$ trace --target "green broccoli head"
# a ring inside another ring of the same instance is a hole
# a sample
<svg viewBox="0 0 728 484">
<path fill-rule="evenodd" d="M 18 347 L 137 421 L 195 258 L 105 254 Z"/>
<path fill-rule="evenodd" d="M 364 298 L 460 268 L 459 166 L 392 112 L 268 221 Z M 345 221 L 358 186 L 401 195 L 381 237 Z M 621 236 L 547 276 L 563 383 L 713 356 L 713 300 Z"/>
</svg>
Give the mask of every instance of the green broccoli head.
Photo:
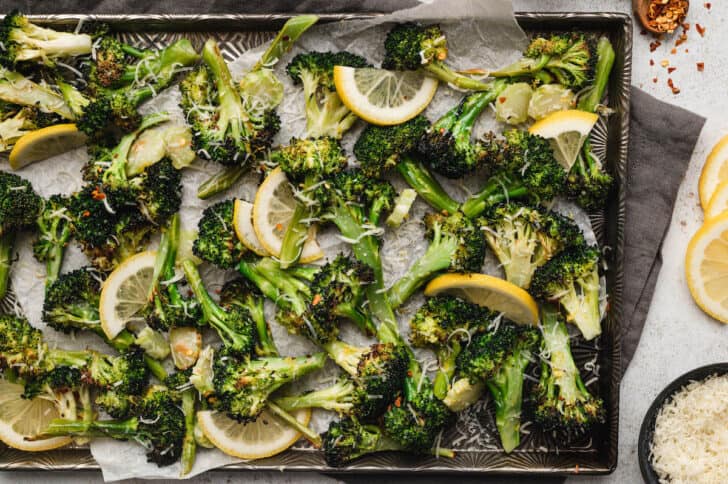
<svg viewBox="0 0 728 484">
<path fill-rule="evenodd" d="M 393 126 L 382 126 L 368 125 L 361 133 L 354 146 L 353 151 L 360 164 L 361 170 L 370 177 L 381 178 L 385 173 L 398 164 L 402 156 L 414 151 L 420 138 L 424 135 L 430 125 L 429 121 L 423 115 L 419 115 L 414 118 L 401 124 Z"/>
<path fill-rule="evenodd" d="M 0 314 L 0 363 L 3 368 L 15 368 L 21 373 L 31 373 L 38 365 L 45 348 L 41 331 L 32 327 L 26 318 L 7 314 Z"/>
<path fill-rule="evenodd" d="M 450 260 L 448 271 L 455 272 L 479 272 L 482 266 L 485 255 L 485 240 L 482 233 L 474 223 L 460 212 L 447 216 L 435 213 L 430 213 L 425 216 L 426 237 L 430 240 L 431 247 L 442 249 L 442 255 L 449 256 Z"/>
<path fill-rule="evenodd" d="M 601 334 L 600 290 L 599 271 L 600 252 L 598 248 L 584 244 L 567 249 L 536 270 L 532 282 L 530 291 L 537 299 L 557 303 L 565 310 L 567 322 L 574 324 L 579 328 L 585 339 L 590 340 Z"/>
<path fill-rule="evenodd" d="M 144 352 L 141 348 L 134 346 L 119 356 L 109 356 L 104 354 L 93 352 L 83 373 L 85 381 L 100 389 L 112 390 L 120 394 L 133 395 L 141 395 L 148 385 L 149 381 L 149 371 L 145 363 Z"/>
<path fill-rule="evenodd" d="M 486 330 L 492 323 L 494 316 L 492 312 L 485 308 L 456 297 L 447 295 L 440 295 L 427 299 L 414 315 L 410 322 L 410 340 L 415 347 L 444 346 L 451 342 L 460 341 L 466 341 L 470 339 L 470 334 Z"/>
<path fill-rule="evenodd" d="M 56 330 L 66 333 L 70 333 L 77 330 L 91 330 L 101 333 L 99 314 L 98 310 L 100 293 L 100 278 L 91 267 L 86 267 L 62 274 L 47 288 L 43 308 L 43 321 Z"/>
<path fill-rule="evenodd" d="M 354 378 L 357 383 L 359 392 L 366 397 L 360 400 L 356 415 L 363 420 L 370 420 L 383 414 L 388 407 L 392 404 L 402 388 L 408 371 L 409 356 L 404 346 L 387 343 L 378 343 L 370 346 L 368 351 L 364 352 L 357 364 L 357 373 Z"/>
<path fill-rule="evenodd" d="M 506 274 L 506 280 L 523 288 L 529 288 L 535 270 L 566 248 L 584 243 L 584 237 L 579 227 L 571 220 L 557 213 L 538 207 L 533 207 L 513 202 L 490 207 L 478 221 L 490 248 L 497 257 Z"/>
<path fill-rule="evenodd" d="M 36 219 L 40 212 L 43 204 L 42 199 L 35 192 L 30 182 L 13 173 L 0 171 L 0 237 L 34 226 Z"/>
<path fill-rule="evenodd" d="M 170 465 L 178 461 L 182 453 L 182 449 L 186 431 L 185 416 L 175 399 L 173 394 L 163 387 L 151 387 L 139 404 L 135 412 L 136 416 L 135 420 L 136 424 L 131 436 L 135 440 L 143 443 L 148 450 L 147 460 L 156 464 L 160 467 Z M 111 435 L 113 437 L 123 437 Z"/>
<path fill-rule="evenodd" d="M 386 36 L 384 44 L 385 52 L 385 57 L 382 63 L 383 69 L 400 70 L 416 70 L 427 64 L 444 61 L 448 54 L 446 37 L 438 25 L 423 26 L 413 23 L 396 24 Z"/>
<path fill-rule="evenodd" d="M 233 269 L 248 251 L 240 241 L 233 230 L 233 222 L 234 200 L 228 199 L 217 203 L 205 209 L 198 224 L 198 236 L 193 243 L 193 253 L 198 257 L 222 269 Z"/>
<path fill-rule="evenodd" d="M 308 139 L 294 138 L 290 140 L 289 145 L 282 147 L 271 153 L 271 161 L 279 166 L 291 181 L 305 184 L 307 180 L 323 180 L 345 169 L 347 164 L 347 158 L 338 140 L 331 137 L 323 137 L 314 139 Z"/>
<path fill-rule="evenodd" d="M 131 179 L 131 183 L 135 188 L 140 210 L 150 222 L 156 225 L 164 225 L 170 217 L 179 211 L 182 200 L 181 172 L 174 167 L 170 159 L 165 158 L 146 169 L 142 174 Z"/>
<path fill-rule="evenodd" d="M 590 150 L 591 143 L 586 142 L 583 149 L 568 174 L 566 181 L 566 194 L 584 208 L 588 210 L 603 208 L 610 192 L 614 185 L 614 178 L 608 173 L 595 153 Z"/>
<path fill-rule="evenodd" d="M 96 43 L 94 60 L 91 66 L 89 76 L 92 81 L 106 88 L 114 86 L 118 84 L 126 69 L 129 62 L 123 44 L 112 37 L 104 36 Z"/>
<path fill-rule="evenodd" d="M 386 436 L 377 425 L 363 425 L 353 418 L 345 418 L 338 421 L 332 421 L 327 431 L 322 435 L 323 441 L 322 447 L 327 465 L 334 467 L 342 467 L 363 456 L 372 453 L 390 450 L 401 450 L 401 446 Z"/>
</svg>

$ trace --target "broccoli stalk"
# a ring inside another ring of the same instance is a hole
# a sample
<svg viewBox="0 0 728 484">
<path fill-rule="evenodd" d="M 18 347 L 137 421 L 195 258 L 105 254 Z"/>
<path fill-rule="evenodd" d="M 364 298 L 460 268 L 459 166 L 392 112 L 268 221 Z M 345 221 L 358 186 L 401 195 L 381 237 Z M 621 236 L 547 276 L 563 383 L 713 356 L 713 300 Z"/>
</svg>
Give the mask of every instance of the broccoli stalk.
<svg viewBox="0 0 728 484">
<path fill-rule="evenodd" d="M 569 334 L 557 308 L 549 304 L 542 306 L 543 346 L 544 353 L 548 356 L 548 361 L 542 361 L 539 383 L 531 397 L 534 408 L 535 421 L 547 431 L 556 431 L 567 443 L 583 435 L 595 424 L 603 421 L 604 417 L 603 401 L 591 395 L 585 386 L 571 354 Z"/>
<path fill-rule="evenodd" d="M 484 150 L 480 143 L 471 143 L 471 133 L 474 125 L 483 109 L 497 98 L 506 85 L 503 81 L 496 81 L 491 90 L 473 93 L 467 96 L 456 106 L 450 110 L 429 128 L 421 138 L 418 144 L 417 149 L 423 160 L 429 164 L 434 171 L 449 178 L 460 178 L 480 167 L 483 159 Z"/>
<path fill-rule="evenodd" d="M 223 285 L 220 295 L 220 304 L 223 306 L 236 306 L 248 312 L 256 327 L 256 339 L 255 354 L 258 356 L 278 356 L 279 354 L 274 341 L 267 321 L 264 312 L 264 300 L 263 295 L 258 288 L 245 278 L 239 278 L 227 282 Z"/>
<path fill-rule="evenodd" d="M 423 26 L 413 23 L 396 24 L 386 36 L 384 44 L 385 52 L 385 57 L 382 63 L 383 69 L 400 70 L 416 70 L 421 68 L 425 70 L 427 74 L 460 89 L 479 91 L 491 89 L 491 84 L 479 81 L 454 71 L 444 63 L 448 53 L 446 37 L 438 25 Z"/>
<path fill-rule="evenodd" d="M 15 63 L 31 61 L 39 61 L 50 67 L 55 66 L 55 61 L 59 59 L 91 54 L 93 39 L 90 35 L 82 33 L 61 32 L 53 29 L 41 27 L 32 23 L 22 14 L 17 9 L 5 16 L 0 32 L 0 63 L 11 68 Z"/>
<path fill-rule="evenodd" d="M 33 245 L 33 252 L 36 259 L 40 262 L 45 262 L 46 268 L 46 279 L 45 284 L 48 288 L 57 278 L 60 272 L 65 249 L 71 238 L 70 218 L 67 213 L 67 199 L 60 195 L 55 195 L 44 201 L 43 208 L 36 222 L 38 237 Z"/>
<path fill-rule="evenodd" d="M 242 357 L 248 356 L 253 352 L 255 345 L 255 326 L 248 312 L 234 307 L 223 308 L 212 299 L 204 286 L 194 262 L 185 259 L 182 264 L 187 279 L 201 308 L 203 320 L 215 329 L 226 347 L 233 353 Z"/>
<path fill-rule="evenodd" d="M 579 329 L 586 340 L 592 340 L 601 334 L 600 290 L 599 271 L 600 250 L 596 247 L 592 247 L 582 244 L 563 251 L 558 255 L 536 270 L 531 286 L 531 292 L 537 299 L 557 303 L 565 310 L 567 322 L 575 324 Z"/>
<path fill-rule="evenodd" d="M 302 34 L 318 21 L 318 17 L 314 15 L 301 15 L 289 19 L 283 26 L 251 71 L 245 74 L 241 82 L 240 89 L 245 96 L 251 97 L 250 104 L 261 102 L 269 109 L 275 108 L 282 98 L 282 86 L 272 70 L 272 69 L 286 53 L 290 51 L 295 43 Z M 227 166 L 200 185 L 198 189 L 197 196 L 202 199 L 206 199 L 231 187 L 249 170 L 247 164 L 238 166 Z M 266 87 L 260 90 L 260 84 Z M 245 82 L 252 79 L 254 82 Z"/>
<path fill-rule="evenodd" d="M 64 101 L 63 97 L 52 90 L 48 87 L 34 82 L 19 73 L 5 69 L 0 69 L 0 100 L 15 105 L 27 107 L 36 107 L 43 113 L 53 113 L 64 119 L 71 121 L 75 119 L 74 113 Z"/>
<path fill-rule="evenodd" d="M 603 36 L 598 40 L 596 50 L 597 60 L 593 82 L 579 98 L 577 105 L 578 109 L 590 112 L 596 112 L 598 105 L 602 101 L 613 65 L 615 60 L 615 53 L 611 43 L 608 38 Z"/>
<path fill-rule="evenodd" d="M 482 233 L 471 220 L 467 218 L 460 211 L 447 217 L 437 214 L 429 214 L 424 218 L 430 243 L 426 251 L 388 291 L 389 302 L 393 308 L 399 307 L 420 287 L 430 279 L 442 271 L 465 272 L 479 272 L 482 266 L 485 254 L 485 240 Z"/>
<path fill-rule="evenodd" d="M 504 132 L 504 138 L 499 140 L 490 135 L 484 145 L 485 164 L 494 172 L 480 190 L 471 196 L 462 204 L 461 209 L 466 216 L 472 218 L 484 212 L 488 207 L 505 202 L 524 199 L 534 204 L 550 200 L 555 196 L 563 192 L 566 179 L 565 171 L 554 157 L 553 152 L 547 140 L 524 131 L 513 129 Z"/>
</svg>

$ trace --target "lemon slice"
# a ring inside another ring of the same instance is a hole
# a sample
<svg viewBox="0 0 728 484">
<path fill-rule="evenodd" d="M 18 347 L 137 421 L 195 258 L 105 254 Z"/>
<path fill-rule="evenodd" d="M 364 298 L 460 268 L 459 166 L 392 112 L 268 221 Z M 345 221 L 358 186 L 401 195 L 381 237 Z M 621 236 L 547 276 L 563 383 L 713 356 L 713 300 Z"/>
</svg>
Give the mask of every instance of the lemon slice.
<svg viewBox="0 0 728 484">
<path fill-rule="evenodd" d="M 728 323 L 728 267 L 728 214 L 724 214 L 707 222 L 698 230 L 689 243 L 686 255 L 686 275 L 689 288 L 694 300 L 700 308 L 712 317 L 724 323 Z"/>
<path fill-rule="evenodd" d="M 127 259 L 112 272 L 105 281 L 101 290 L 99 311 L 102 329 L 109 339 L 116 337 L 125 327 L 130 318 L 140 310 L 147 302 L 148 293 L 153 280 L 156 251 L 147 251 L 135 255 Z"/>
<path fill-rule="evenodd" d="M 257 191 L 253 207 L 253 228 L 259 242 L 264 249 L 271 255 L 276 256 L 280 254 L 283 238 L 296 206 L 297 202 L 286 176 L 278 166 L 270 172 Z M 307 240 L 304 243 L 299 263 L 308 263 L 322 258 L 324 254 L 315 238 L 315 226 L 311 226 Z"/>
<path fill-rule="evenodd" d="M 483 274 L 445 274 L 434 279 L 426 286 L 424 294 L 429 297 L 444 293 L 457 297 L 501 313 L 508 319 L 520 324 L 537 325 L 539 320 L 539 312 L 537 303 L 525 290 L 509 282 L 499 278 Z"/>
<path fill-rule="evenodd" d="M 256 235 L 252 220 L 253 214 L 253 204 L 236 198 L 234 206 L 233 224 L 236 234 L 245 247 L 252 251 L 259 256 L 269 256 L 270 254 L 261 243 Z"/>
<path fill-rule="evenodd" d="M 716 188 L 704 213 L 705 219 L 708 220 L 717 217 L 724 213 L 728 212 L 728 180 L 726 180 Z"/>
<path fill-rule="evenodd" d="M 598 119 L 598 114 L 577 110 L 564 110 L 555 112 L 536 122 L 529 128 L 529 132 L 550 140 L 556 158 L 567 172 L 571 169 L 587 137 Z"/>
<path fill-rule="evenodd" d="M 414 117 L 427 107 L 437 91 L 438 81 L 419 71 L 391 71 L 374 68 L 357 68 L 342 66 L 334 66 L 334 81 L 337 92 L 343 103 L 355 114 L 369 123 L 383 126 L 400 124 Z"/>
<path fill-rule="evenodd" d="M 87 140 L 86 135 L 78 130 L 75 124 L 60 124 L 36 130 L 26 134 L 18 139 L 9 155 L 9 164 L 12 169 L 17 170 L 37 161 L 43 160 L 66 152 L 84 145 Z"/>
<path fill-rule="evenodd" d="M 240 423 L 226 416 L 223 412 L 209 411 L 201 411 L 197 413 L 198 424 L 206 437 L 219 449 L 229 455 L 243 459 L 259 459 L 273 456 L 284 451 L 293 445 L 302 435 L 265 408 L 255 421 L 248 423 Z M 307 425 L 310 419 L 311 413 L 309 409 L 303 409 L 291 413 L 300 424 Z"/>
<path fill-rule="evenodd" d="M 53 419 L 62 418 L 59 412 L 52 400 L 39 397 L 28 400 L 22 397 L 24 390 L 23 386 L 0 379 L 0 440 L 10 447 L 25 451 L 45 451 L 55 449 L 70 444 L 73 440 L 69 437 L 59 437 L 37 440 L 26 440 L 26 438 L 34 436 L 45 430 Z"/>
<path fill-rule="evenodd" d="M 706 210 L 717 187 L 728 180 L 728 135 L 720 140 L 713 148 L 707 158 L 700 177 L 699 184 L 699 194 L 702 207 Z"/>
</svg>

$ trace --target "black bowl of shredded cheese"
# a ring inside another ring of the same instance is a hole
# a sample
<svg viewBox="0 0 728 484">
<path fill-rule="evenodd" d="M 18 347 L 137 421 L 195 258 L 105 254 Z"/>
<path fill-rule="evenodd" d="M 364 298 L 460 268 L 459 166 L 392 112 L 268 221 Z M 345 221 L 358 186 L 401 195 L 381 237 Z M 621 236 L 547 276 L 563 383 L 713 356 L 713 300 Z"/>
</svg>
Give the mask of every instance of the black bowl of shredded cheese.
<svg viewBox="0 0 728 484">
<path fill-rule="evenodd" d="M 656 398 L 644 417 L 638 441 L 638 459 L 644 482 L 651 484 L 677 482 L 724 482 L 728 473 L 728 379 L 728 363 L 717 363 L 695 369 L 681 376 L 668 385 Z"/>
</svg>

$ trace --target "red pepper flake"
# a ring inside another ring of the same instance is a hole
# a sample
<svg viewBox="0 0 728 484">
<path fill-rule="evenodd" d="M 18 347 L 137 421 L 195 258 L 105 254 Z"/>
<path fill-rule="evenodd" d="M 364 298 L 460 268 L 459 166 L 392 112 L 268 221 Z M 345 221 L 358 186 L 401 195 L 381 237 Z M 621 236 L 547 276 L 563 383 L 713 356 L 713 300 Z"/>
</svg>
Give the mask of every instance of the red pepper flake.
<svg viewBox="0 0 728 484">
<path fill-rule="evenodd" d="M 689 53 L 689 49 L 686 48 L 685 51 L 685 53 Z"/>
<path fill-rule="evenodd" d="M 676 70 L 678 68 L 674 67 L 668 67 L 667 72 L 668 70 L 668 74 L 670 74 Z"/>
<path fill-rule="evenodd" d="M 705 4 L 704 2 L 704 7 L 709 10 L 710 10 L 712 5 L 711 4 L 710 2 L 706 2 Z"/>
<path fill-rule="evenodd" d="M 653 83 L 657 83 L 658 82 L 658 78 L 656 77 L 653 78 Z"/>
<path fill-rule="evenodd" d="M 673 55 L 677 53 L 677 49 L 675 48 L 671 49 L 671 54 L 673 54 Z"/>
<path fill-rule="evenodd" d="M 105 194 L 101 191 L 99 187 L 96 187 L 91 193 L 92 198 L 95 200 L 100 201 L 105 199 L 106 198 Z"/>
<path fill-rule="evenodd" d="M 668 78 L 667 83 L 670 88 L 673 88 L 674 87 L 673 80 L 670 78 Z"/>
<path fill-rule="evenodd" d="M 703 37 L 706 30 L 706 28 L 702 26 L 698 23 L 696 23 L 696 29 L 702 38 Z"/>
<path fill-rule="evenodd" d="M 703 72 L 704 70 L 704 62 L 698 62 L 696 65 L 697 69 L 699 72 Z"/>
<path fill-rule="evenodd" d="M 658 40 L 654 40 L 656 41 L 651 42 L 649 46 L 650 50 L 650 52 L 654 52 L 656 49 L 662 45 L 660 41 Z"/>
<path fill-rule="evenodd" d="M 684 33 L 676 40 L 675 45 L 676 47 L 687 41 L 687 34 Z"/>
<path fill-rule="evenodd" d="M 501 104 L 506 102 L 506 97 L 499 97 L 498 99 Z"/>
<path fill-rule="evenodd" d="M 687 22 L 684 22 L 682 25 L 682 27 L 684 31 L 688 31 L 690 28 L 691 24 Z"/>
<path fill-rule="evenodd" d="M 312 306 L 315 306 L 321 302 L 322 298 L 323 297 L 319 294 L 316 294 L 313 299 L 312 302 Z"/>
<path fill-rule="evenodd" d="M 672 93 L 675 95 L 679 94 L 680 93 L 680 89 L 676 87 L 673 87 L 672 89 Z"/>
<path fill-rule="evenodd" d="M 651 60 L 649 62 L 650 66 L 654 66 L 655 63 L 653 59 L 649 59 Z"/>
<path fill-rule="evenodd" d="M 400 408 L 402 404 L 402 400 L 401 396 L 398 396 L 394 402 L 395 407 Z"/>
<path fill-rule="evenodd" d="M 85 217 L 90 217 L 91 214 L 89 210 L 84 210 L 86 211 L 82 212 L 82 216 Z"/>
</svg>

